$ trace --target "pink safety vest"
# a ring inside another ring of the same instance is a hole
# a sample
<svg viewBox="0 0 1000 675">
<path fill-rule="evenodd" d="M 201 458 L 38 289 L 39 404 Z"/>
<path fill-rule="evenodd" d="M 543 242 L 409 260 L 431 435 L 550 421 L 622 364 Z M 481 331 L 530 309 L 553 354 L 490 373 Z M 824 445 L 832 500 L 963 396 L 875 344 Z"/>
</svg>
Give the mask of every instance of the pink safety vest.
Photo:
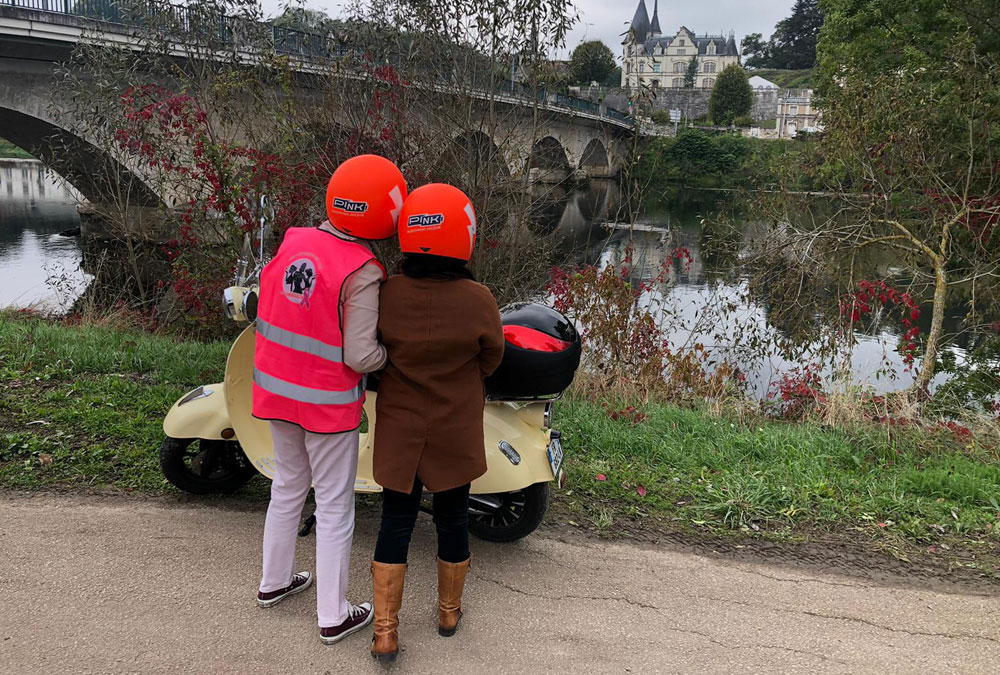
<svg viewBox="0 0 1000 675">
<path fill-rule="evenodd" d="M 259 419 L 288 421 L 316 433 L 337 433 L 356 429 L 360 425 L 365 395 L 364 377 L 344 364 L 340 301 L 343 285 L 352 274 L 374 259 L 373 253 L 361 244 L 346 241 L 316 228 L 290 228 L 275 257 L 262 269 L 256 335 L 252 414 Z"/>
</svg>

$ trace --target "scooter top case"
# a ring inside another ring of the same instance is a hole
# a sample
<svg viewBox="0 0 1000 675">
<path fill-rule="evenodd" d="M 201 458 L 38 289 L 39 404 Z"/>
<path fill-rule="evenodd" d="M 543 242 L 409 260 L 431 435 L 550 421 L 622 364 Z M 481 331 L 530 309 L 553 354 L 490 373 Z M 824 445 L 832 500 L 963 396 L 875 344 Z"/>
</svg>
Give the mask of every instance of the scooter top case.
<svg viewBox="0 0 1000 675">
<path fill-rule="evenodd" d="M 487 403 L 484 420 L 487 473 L 472 483 L 471 494 L 494 494 L 520 490 L 534 484 L 551 481 L 556 478 L 547 453 L 552 433 L 546 426 L 546 402 L 522 403 L 492 401 Z M 255 329 L 252 324 L 234 342 L 227 361 L 223 391 L 229 422 L 244 452 L 259 472 L 270 478 L 274 478 L 275 464 L 270 428 L 267 422 L 254 418 L 251 414 Z M 376 393 L 369 392 L 364 407 L 367 424 L 363 422 L 359 445 L 359 459 L 355 491 L 379 492 L 382 488 L 373 480 L 372 457 L 374 436 L 371 432 L 377 422 L 375 416 Z"/>
</svg>

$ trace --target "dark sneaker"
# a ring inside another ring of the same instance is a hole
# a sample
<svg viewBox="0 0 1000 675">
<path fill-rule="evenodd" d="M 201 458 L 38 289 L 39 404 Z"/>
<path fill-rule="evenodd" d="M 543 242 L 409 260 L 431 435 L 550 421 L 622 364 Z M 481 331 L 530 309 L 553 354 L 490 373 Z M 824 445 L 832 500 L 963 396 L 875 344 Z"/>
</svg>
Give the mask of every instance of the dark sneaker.
<svg viewBox="0 0 1000 675">
<path fill-rule="evenodd" d="M 293 575 L 292 583 L 288 587 L 274 591 L 266 592 L 258 592 L 257 599 L 257 603 L 260 607 L 265 608 L 271 607 L 287 597 L 301 592 L 307 589 L 312 583 L 313 579 L 310 572 L 304 571 Z"/>
<path fill-rule="evenodd" d="M 325 644 L 334 644 L 352 633 L 362 629 L 370 624 L 374 618 L 371 603 L 362 603 L 358 605 L 350 605 L 348 616 L 340 625 L 320 628 L 321 641 Z"/>
</svg>

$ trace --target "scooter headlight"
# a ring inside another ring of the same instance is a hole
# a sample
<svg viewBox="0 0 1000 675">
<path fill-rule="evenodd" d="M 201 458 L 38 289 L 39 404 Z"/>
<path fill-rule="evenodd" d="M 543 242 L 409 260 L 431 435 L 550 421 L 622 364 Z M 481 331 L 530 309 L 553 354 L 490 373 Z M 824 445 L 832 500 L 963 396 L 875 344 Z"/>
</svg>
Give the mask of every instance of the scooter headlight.
<svg viewBox="0 0 1000 675">
<path fill-rule="evenodd" d="M 237 315 L 237 308 L 236 304 L 237 302 L 234 291 L 234 287 L 227 287 L 223 293 L 223 305 L 226 316 L 230 319 L 235 320 Z"/>
<path fill-rule="evenodd" d="M 259 299 L 258 294 L 254 291 L 251 290 L 244 295 L 243 312 L 248 321 L 252 321 L 256 320 L 257 316 Z"/>
</svg>

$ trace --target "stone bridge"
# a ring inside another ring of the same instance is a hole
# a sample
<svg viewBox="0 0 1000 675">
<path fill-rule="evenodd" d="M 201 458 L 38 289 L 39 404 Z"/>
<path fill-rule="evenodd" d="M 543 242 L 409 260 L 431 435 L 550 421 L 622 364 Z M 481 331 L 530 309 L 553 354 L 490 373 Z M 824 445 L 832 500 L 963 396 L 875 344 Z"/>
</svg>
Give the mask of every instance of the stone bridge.
<svg viewBox="0 0 1000 675">
<path fill-rule="evenodd" d="M 0 136 L 21 147 L 40 154 L 43 161 L 51 163 L 45 140 L 54 137 L 73 148 L 72 159 L 76 176 L 98 175 L 87 168 L 102 165 L 101 151 L 86 138 L 86 133 L 74 134 L 71 123 L 52 105 L 52 90 L 58 65 L 67 61 L 75 45 L 82 40 L 136 44 L 132 29 L 108 16 L 106 3 L 98 17 L 80 15 L 94 4 L 75 0 L 0 0 Z M 520 84 L 509 83 L 499 91 L 474 95 L 516 112 L 507 127 L 503 154 L 498 151 L 496 140 L 481 132 L 455 131 L 456 144 L 499 158 L 505 172 L 543 182 L 560 182 L 570 177 L 610 178 L 617 176 L 628 152 L 629 140 L 634 132 L 633 121 L 623 113 L 582 99 L 525 90 Z M 288 57 L 302 72 L 320 72 L 337 56 L 317 51 L 317 41 L 323 37 L 267 26 L 273 33 L 273 51 Z M 151 192 L 139 178 L 122 166 L 115 180 L 127 182 L 135 204 L 152 205 L 170 199 Z M 104 193 L 108 186 L 82 183 L 75 186 L 86 198 Z"/>
</svg>

